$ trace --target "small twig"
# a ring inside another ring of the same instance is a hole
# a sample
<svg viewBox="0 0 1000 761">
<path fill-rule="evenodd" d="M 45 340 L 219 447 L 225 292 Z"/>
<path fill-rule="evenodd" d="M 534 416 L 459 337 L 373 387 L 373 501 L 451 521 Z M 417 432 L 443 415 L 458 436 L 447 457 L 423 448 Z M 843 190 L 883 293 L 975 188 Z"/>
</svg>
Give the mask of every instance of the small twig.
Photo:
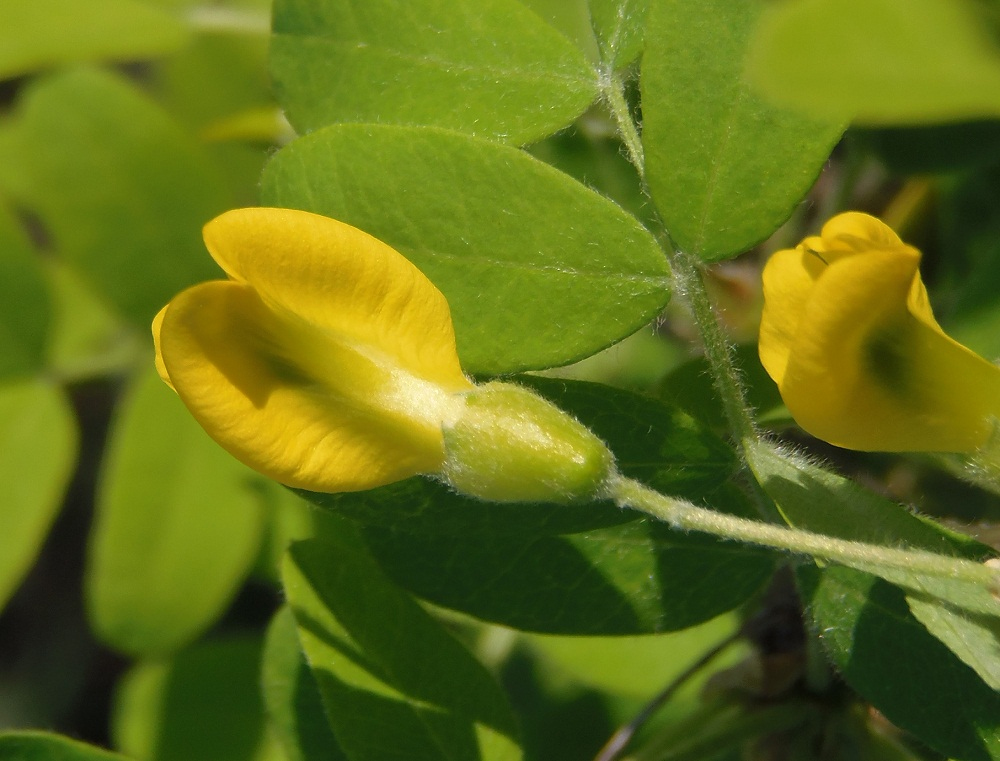
<svg viewBox="0 0 1000 761">
<path fill-rule="evenodd" d="M 631 721 L 619 728 L 597 755 L 593 761 L 615 761 L 631 741 L 637 732 L 677 691 L 681 687 L 728 647 L 742 636 L 741 632 L 736 632 L 723 640 L 705 653 L 648 702 Z"/>
</svg>

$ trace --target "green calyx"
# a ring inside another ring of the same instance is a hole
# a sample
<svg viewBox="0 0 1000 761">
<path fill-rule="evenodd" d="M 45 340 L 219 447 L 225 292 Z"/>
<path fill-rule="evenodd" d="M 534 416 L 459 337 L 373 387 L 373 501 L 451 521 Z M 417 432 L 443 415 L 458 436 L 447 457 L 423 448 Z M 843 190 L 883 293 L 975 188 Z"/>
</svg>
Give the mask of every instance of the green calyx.
<svg viewBox="0 0 1000 761">
<path fill-rule="evenodd" d="M 609 481 L 616 472 L 613 456 L 602 441 L 573 417 L 531 391 L 509 383 L 493 382 L 479 387 L 467 394 L 465 407 L 456 422 L 444 430 L 446 460 L 442 472 L 443 480 L 460 493 L 490 501 L 505 502 L 549 502 L 566 503 L 602 497 Z"/>
</svg>

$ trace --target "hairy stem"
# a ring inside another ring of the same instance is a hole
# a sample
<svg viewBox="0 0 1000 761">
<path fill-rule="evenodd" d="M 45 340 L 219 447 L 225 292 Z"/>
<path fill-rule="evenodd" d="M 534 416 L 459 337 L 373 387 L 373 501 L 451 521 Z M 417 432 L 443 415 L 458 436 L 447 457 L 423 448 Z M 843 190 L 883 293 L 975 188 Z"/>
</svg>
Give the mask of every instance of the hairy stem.
<svg viewBox="0 0 1000 761">
<path fill-rule="evenodd" d="M 687 300 L 698 328 L 715 387 L 722 403 L 727 422 L 736 441 L 753 440 L 758 436 L 747 402 L 741 375 L 736 365 L 732 347 L 724 336 L 706 289 L 700 261 L 694 256 L 682 251 L 675 251 L 671 258 L 675 278 L 681 292 Z"/>
<path fill-rule="evenodd" d="M 633 119 L 632 114 L 625 96 L 625 85 L 621 78 L 613 72 L 605 71 L 600 78 L 600 88 L 604 99 L 610 111 L 625 147 L 628 157 L 645 186 L 645 176 L 644 153 L 639 131 Z"/>
<path fill-rule="evenodd" d="M 971 561 L 916 549 L 895 549 L 867 543 L 840 539 L 816 533 L 745 519 L 698 506 L 688 502 L 661 494 L 632 479 L 620 477 L 609 486 L 610 495 L 620 506 L 633 508 L 665 522 L 678 529 L 702 531 L 720 537 L 805 555 L 898 580 L 901 572 L 937 578 L 952 582 L 968 582 L 992 591 L 1000 587 L 1000 574 L 995 568 Z"/>
</svg>

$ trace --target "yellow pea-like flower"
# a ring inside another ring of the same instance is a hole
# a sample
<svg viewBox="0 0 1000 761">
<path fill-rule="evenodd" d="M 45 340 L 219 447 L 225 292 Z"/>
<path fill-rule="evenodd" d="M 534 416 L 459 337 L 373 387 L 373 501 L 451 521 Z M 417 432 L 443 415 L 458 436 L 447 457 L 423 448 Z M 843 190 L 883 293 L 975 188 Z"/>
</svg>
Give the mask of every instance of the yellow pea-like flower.
<svg viewBox="0 0 1000 761">
<path fill-rule="evenodd" d="M 1000 369 L 946 335 L 934 318 L 919 271 L 920 251 L 905 244 L 884 223 L 864 213 L 848 212 L 829 219 L 819 236 L 808 237 L 794 249 L 777 251 L 768 262 L 763 273 L 764 303 L 759 346 L 761 362 L 779 387 L 784 402 L 799 425 L 810 434 L 835 445 L 856 450 L 971 452 L 988 443 L 1000 414 Z"/>
<path fill-rule="evenodd" d="M 530 392 L 518 389 L 536 401 L 526 423 L 523 399 L 514 404 L 492 384 L 477 388 L 461 371 L 449 307 L 443 295 L 415 266 L 388 245 L 351 226 L 323 216 L 288 209 L 252 208 L 229 211 L 208 223 L 203 231 L 207 249 L 229 278 L 195 285 L 179 294 L 157 315 L 153 324 L 157 369 L 206 431 L 223 447 L 248 466 L 285 485 L 321 492 L 358 491 L 421 474 L 435 475 L 470 496 L 506 501 L 529 500 L 568 501 L 596 494 L 613 471 L 613 459 L 601 442 L 580 423 Z"/>
</svg>

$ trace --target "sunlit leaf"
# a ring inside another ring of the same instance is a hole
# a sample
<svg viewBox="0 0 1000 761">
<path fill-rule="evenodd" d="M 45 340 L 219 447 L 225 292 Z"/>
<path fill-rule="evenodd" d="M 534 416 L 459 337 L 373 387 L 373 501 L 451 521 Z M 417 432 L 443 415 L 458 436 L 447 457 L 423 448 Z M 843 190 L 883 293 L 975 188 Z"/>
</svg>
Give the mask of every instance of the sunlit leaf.
<svg viewBox="0 0 1000 761">
<path fill-rule="evenodd" d="M 284 607 L 274 617 L 268 630 L 263 656 L 262 679 L 263 696 L 268 716 L 289 761 L 343 761 L 346 757 L 337 744 L 326 717 L 318 688 L 301 647 L 294 617 L 290 609 Z"/>
<path fill-rule="evenodd" d="M 6 603 L 37 555 L 59 508 L 74 465 L 77 446 L 77 433 L 73 412 L 61 391 L 44 381 L 21 381 L 0 385 L 0 483 L 0 609 Z"/>
<path fill-rule="evenodd" d="M 634 218 L 583 185 L 516 149 L 440 129 L 346 124 L 321 130 L 288 145 L 266 166 L 260 193 L 265 204 L 313 211 L 347 222 L 387 242 L 414 262 L 443 291 L 451 306 L 463 368 L 470 373 L 498 374 L 563 364 L 593 353 L 637 330 L 659 312 L 669 297 L 669 270 L 655 239 Z"/>
<path fill-rule="evenodd" d="M 755 22 L 764 4 L 754 0 L 710 0 L 694 3 L 677 0 L 650 0 L 641 76 L 643 141 L 650 193 L 676 246 L 710 261 L 742 253 L 774 232 L 788 217 L 812 185 L 844 129 L 842 121 L 807 118 L 791 110 L 772 106 L 756 95 L 745 78 L 744 65 Z"/>
<path fill-rule="evenodd" d="M 257 638 L 233 637 L 199 644 L 177 654 L 172 660 L 141 662 L 125 675 L 115 700 L 112 733 L 117 745 L 126 753 L 144 761 L 284 761 L 275 741 L 268 735 L 259 688 L 261 644 Z"/>
<path fill-rule="evenodd" d="M 950 758 L 977 761 L 1000 760 L 1000 694 L 985 684 L 980 677 L 912 616 L 902 591 L 867 574 L 844 568 L 817 569 L 802 567 L 800 574 L 806 604 L 822 644 L 846 682 L 893 723 Z"/>
<path fill-rule="evenodd" d="M 475 761 L 516 761 L 521 758 L 513 718 L 501 691 L 484 667 L 407 595 L 386 578 L 358 538 L 345 523 L 340 540 L 333 544 L 311 540 L 292 545 L 284 569 L 285 589 L 298 626 L 299 635 L 338 742 L 352 761 L 424 760 Z"/>
<path fill-rule="evenodd" d="M 302 134 L 333 123 L 374 122 L 439 126 L 514 143 L 526 143 L 552 133 L 572 122 L 596 97 L 596 77 L 577 47 L 515 0 L 411 0 L 404 5 L 336 0 L 275 0 L 271 68 L 278 97 L 293 124 Z"/>
</svg>

